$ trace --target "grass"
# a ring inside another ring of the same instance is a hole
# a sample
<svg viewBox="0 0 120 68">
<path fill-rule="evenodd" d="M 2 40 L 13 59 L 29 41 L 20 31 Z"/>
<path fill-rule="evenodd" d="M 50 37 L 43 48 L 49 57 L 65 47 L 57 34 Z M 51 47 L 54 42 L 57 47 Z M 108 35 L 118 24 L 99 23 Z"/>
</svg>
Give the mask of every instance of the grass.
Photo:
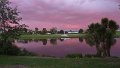
<svg viewBox="0 0 120 68">
<path fill-rule="evenodd" d="M 120 66 L 120 59 L 116 58 L 105 58 L 107 59 L 103 58 L 78 58 L 74 59 L 68 58 L 45 58 L 33 57 L 29 57 L 25 56 L 27 57 L 17 56 L 19 57 L 13 56 L 0 56 L 0 66 L 4 66 L 17 65 L 23 65 L 29 68 L 119 68 Z"/>
<path fill-rule="evenodd" d="M 36 34 L 32 34 L 34 35 L 21 35 L 19 39 L 41 39 L 54 38 L 74 38 L 83 37 L 85 35 L 83 34 L 66 34 L 69 36 L 60 36 L 63 34 L 58 34 L 46 35 Z"/>
<path fill-rule="evenodd" d="M 120 37 L 120 31 L 117 31 L 116 34 L 117 37 Z"/>
<path fill-rule="evenodd" d="M 55 38 L 75 38 L 84 37 L 86 35 L 84 34 L 66 34 L 69 36 L 60 36 L 63 34 L 58 34 L 46 35 L 36 34 L 32 34 L 34 35 L 21 35 L 19 39 L 42 39 Z M 120 31 L 117 31 L 116 33 L 116 37 L 120 37 Z"/>
</svg>

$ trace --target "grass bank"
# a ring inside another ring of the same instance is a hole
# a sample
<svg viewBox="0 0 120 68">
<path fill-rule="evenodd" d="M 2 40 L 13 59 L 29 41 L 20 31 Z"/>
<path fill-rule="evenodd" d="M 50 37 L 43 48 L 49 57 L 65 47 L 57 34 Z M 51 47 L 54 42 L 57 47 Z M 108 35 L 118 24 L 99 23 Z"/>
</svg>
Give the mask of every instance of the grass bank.
<svg viewBox="0 0 120 68">
<path fill-rule="evenodd" d="M 82 37 L 86 34 L 67 34 L 67 36 L 65 36 L 62 34 L 57 34 L 45 35 L 38 34 L 34 34 L 32 35 L 21 35 L 19 39 L 41 39 L 54 38 L 77 38 Z"/>
<path fill-rule="evenodd" d="M 57 34 L 45 35 L 38 34 L 35 34 L 31 35 L 21 35 L 19 39 L 42 39 L 55 38 L 75 38 L 84 37 L 86 35 L 84 34 L 67 34 L 67 36 L 61 36 L 64 34 Z M 117 31 L 116 33 L 116 37 L 120 37 L 120 31 Z"/>
<path fill-rule="evenodd" d="M 116 34 L 117 37 L 120 37 L 120 31 L 117 31 Z"/>
<path fill-rule="evenodd" d="M 22 67 L 29 68 L 119 68 L 120 66 L 120 59 L 116 58 L 105 58 L 107 59 L 103 58 L 83 58 L 79 59 L 81 58 L 76 59 L 64 58 L 45 58 L 33 57 L 25 56 L 27 57 L 17 56 L 19 57 L 13 56 L 0 56 L 0 67 L 10 66 L 21 65 Z"/>
</svg>

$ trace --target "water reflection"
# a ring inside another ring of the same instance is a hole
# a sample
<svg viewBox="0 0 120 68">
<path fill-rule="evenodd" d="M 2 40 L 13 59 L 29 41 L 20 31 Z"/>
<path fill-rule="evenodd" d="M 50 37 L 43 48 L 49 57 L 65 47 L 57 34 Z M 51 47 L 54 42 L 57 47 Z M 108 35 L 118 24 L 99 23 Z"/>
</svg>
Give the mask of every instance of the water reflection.
<svg viewBox="0 0 120 68">
<path fill-rule="evenodd" d="M 103 57 L 116 56 L 120 56 L 120 54 L 118 54 L 120 51 L 118 49 L 120 49 L 120 48 L 116 49 L 111 47 L 114 47 L 112 46 L 116 44 L 116 41 L 118 41 L 119 43 L 120 39 L 119 40 L 113 39 L 112 42 L 106 43 L 108 45 L 98 45 L 96 46 L 94 42 L 93 42 L 91 38 L 75 38 L 67 39 L 63 38 L 61 39 L 46 39 L 32 40 L 33 39 L 29 40 L 17 40 L 16 44 L 20 47 L 22 48 L 22 47 L 27 49 L 29 51 L 39 55 L 40 54 L 52 56 L 58 56 L 56 57 L 63 56 L 64 56 L 71 53 L 78 53 L 82 54 L 81 53 L 85 55 L 83 56 L 92 56 Z M 57 45 L 55 47 L 51 46 L 53 45 Z M 25 46 L 25 44 L 28 45 L 30 46 Z M 114 53 L 113 52 L 113 51 L 118 51 Z M 120 47 L 120 46 L 116 45 L 117 47 Z M 46 45 L 45 47 L 42 45 Z"/>
<path fill-rule="evenodd" d="M 81 43 L 84 41 L 83 37 L 80 37 L 79 40 Z"/>
<path fill-rule="evenodd" d="M 62 38 L 58 39 L 62 42 L 64 41 L 64 38 Z"/>
<path fill-rule="evenodd" d="M 0 55 L 4 55 L 17 56 L 22 56 L 27 55 L 25 56 L 30 55 L 31 55 L 33 54 L 29 52 L 24 49 L 25 50 L 23 50 L 15 45 L 14 42 L 16 41 L 6 41 L 0 40 Z M 26 41 L 21 41 L 24 43 L 26 43 Z"/>
<path fill-rule="evenodd" d="M 30 41 L 28 40 L 18 40 L 16 41 L 22 43 L 26 44 Z"/>
<path fill-rule="evenodd" d="M 47 39 L 42 39 L 43 45 L 47 45 Z"/>
<path fill-rule="evenodd" d="M 113 45 L 115 45 L 116 41 L 117 40 L 113 38 L 111 41 L 102 42 L 98 42 L 97 44 L 90 38 L 85 38 L 86 43 L 90 45 L 91 47 L 95 46 L 96 48 L 96 52 L 97 50 L 96 56 L 101 57 L 110 57 L 111 56 L 110 52 Z"/>
<path fill-rule="evenodd" d="M 50 39 L 50 43 L 53 45 L 57 45 L 57 39 Z"/>
</svg>

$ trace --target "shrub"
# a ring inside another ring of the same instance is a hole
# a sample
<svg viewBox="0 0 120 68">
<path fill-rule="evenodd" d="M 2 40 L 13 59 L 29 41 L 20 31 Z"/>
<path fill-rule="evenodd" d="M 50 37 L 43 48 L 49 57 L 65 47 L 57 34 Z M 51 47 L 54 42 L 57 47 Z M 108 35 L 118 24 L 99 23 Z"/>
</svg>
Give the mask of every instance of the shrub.
<svg viewBox="0 0 120 68">
<path fill-rule="evenodd" d="M 83 58 L 83 55 L 81 54 L 70 54 L 66 55 L 66 58 Z"/>
</svg>

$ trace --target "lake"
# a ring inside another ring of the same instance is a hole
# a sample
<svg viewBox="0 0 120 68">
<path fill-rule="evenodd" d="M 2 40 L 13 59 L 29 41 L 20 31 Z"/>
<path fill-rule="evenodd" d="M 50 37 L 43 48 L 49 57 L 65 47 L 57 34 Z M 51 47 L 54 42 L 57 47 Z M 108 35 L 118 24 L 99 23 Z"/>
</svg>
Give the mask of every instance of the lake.
<svg viewBox="0 0 120 68">
<path fill-rule="evenodd" d="M 101 55 L 104 50 L 101 50 L 106 48 L 98 48 L 95 46 L 90 46 L 90 45 L 86 43 L 86 41 L 80 38 L 63 38 L 61 39 L 48 39 L 32 40 L 19 40 L 15 41 L 15 43 L 18 47 L 22 49 L 26 49 L 27 51 L 37 55 L 40 56 L 55 57 L 64 57 L 69 54 L 80 54 L 84 55 L 88 54 L 90 55 L 94 55 L 100 52 L 99 51 L 99 50 L 100 49 L 101 53 Z M 116 41 L 116 43 L 107 49 L 110 50 L 110 54 L 111 56 L 120 57 L 120 38 L 117 38 Z"/>
</svg>

